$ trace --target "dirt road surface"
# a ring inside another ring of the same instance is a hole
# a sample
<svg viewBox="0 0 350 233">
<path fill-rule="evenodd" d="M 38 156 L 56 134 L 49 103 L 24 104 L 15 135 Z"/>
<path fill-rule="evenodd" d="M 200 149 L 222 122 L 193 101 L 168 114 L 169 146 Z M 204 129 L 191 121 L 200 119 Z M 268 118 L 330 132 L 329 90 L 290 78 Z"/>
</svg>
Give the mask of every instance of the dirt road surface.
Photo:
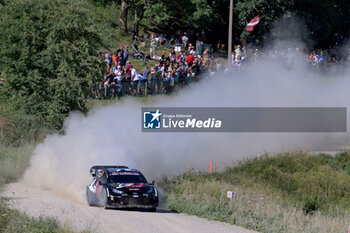
<svg viewBox="0 0 350 233">
<path fill-rule="evenodd" d="M 215 221 L 211 221 L 201 218 L 172 212 L 159 208 L 155 213 L 139 210 L 107 210 L 97 207 L 90 207 L 84 202 L 76 201 L 56 195 L 52 192 L 33 188 L 21 183 L 14 183 L 6 186 L 5 192 L 1 193 L 2 198 L 7 200 L 11 208 L 15 208 L 26 213 L 31 216 L 35 217 L 42 216 L 51 216 L 57 218 L 62 225 L 66 225 L 78 231 L 87 230 L 94 232 L 109 233 L 135 233 L 193 233 L 253 233 L 253 231 L 247 230 L 240 227 Z"/>
</svg>

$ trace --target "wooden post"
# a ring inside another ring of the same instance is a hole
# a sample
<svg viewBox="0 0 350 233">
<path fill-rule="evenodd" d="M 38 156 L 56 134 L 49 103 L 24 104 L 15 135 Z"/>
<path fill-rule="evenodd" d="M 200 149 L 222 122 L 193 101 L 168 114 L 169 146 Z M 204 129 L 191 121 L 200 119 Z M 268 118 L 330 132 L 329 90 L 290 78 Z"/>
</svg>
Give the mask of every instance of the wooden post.
<svg viewBox="0 0 350 233">
<path fill-rule="evenodd" d="M 210 174 L 214 173 L 213 172 L 213 163 L 214 162 L 210 161 Z"/>
<path fill-rule="evenodd" d="M 229 20 L 229 24 L 228 47 L 228 68 L 231 67 L 232 53 L 232 34 L 233 18 L 233 0 L 230 0 L 230 5 Z"/>
<path fill-rule="evenodd" d="M 145 96 L 147 96 L 147 90 L 148 86 L 148 82 L 149 81 L 145 82 Z"/>
</svg>

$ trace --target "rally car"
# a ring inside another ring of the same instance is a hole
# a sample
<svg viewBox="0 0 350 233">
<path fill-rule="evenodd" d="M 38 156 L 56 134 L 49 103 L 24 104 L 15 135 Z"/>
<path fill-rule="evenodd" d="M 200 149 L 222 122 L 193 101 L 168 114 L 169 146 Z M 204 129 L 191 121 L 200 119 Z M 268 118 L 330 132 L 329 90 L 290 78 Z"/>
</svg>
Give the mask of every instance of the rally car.
<svg viewBox="0 0 350 233">
<path fill-rule="evenodd" d="M 147 208 L 154 213 L 159 203 L 158 195 L 158 191 L 154 185 L 154 181 L 149 184 L 143 174 L 138 170 L 129 168 L 125 166 L 93 166 L 90 170 L 93 180 L 91 184 L 86 187 L 86 198 L 89 206 L 103 206 L 105 209 L 110 208 Z"/>
</svg>

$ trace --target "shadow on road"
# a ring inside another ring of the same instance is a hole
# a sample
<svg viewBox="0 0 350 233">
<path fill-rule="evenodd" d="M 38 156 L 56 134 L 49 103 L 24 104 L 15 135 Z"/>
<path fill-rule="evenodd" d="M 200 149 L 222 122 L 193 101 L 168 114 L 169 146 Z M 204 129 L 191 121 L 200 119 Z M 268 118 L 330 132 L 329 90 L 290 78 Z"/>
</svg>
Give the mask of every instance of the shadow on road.
<svg viewBox="0 0 350 233">
<path fill-rule="evenodd" d="M 148 212 L 152 213 L 148 210 L 150 209 L 144 208 L 112 208 L 108 210 L 110 210 L 127 211 L 131 211 L 144 212 Z M 169 209 L 159 208 L 158 208 L 156 212 L 157 213 L 176 213 L 178 212 L 167 210 Z"/>
</svg>

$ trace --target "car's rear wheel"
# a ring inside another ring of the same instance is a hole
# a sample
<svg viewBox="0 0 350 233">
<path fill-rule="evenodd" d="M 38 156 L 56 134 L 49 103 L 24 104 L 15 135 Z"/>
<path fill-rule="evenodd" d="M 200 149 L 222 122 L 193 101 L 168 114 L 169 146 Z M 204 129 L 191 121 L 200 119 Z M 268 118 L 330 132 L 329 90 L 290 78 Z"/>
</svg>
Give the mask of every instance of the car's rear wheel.
<svg viewBox="0 0 350 233">
<path fill-rule="evenodd" d="M 149 208 L 149 211 L 152 212 L 156 212 L 156 209 L 158 208 L 154 207 L 153 208 Z"/>
</svg>

